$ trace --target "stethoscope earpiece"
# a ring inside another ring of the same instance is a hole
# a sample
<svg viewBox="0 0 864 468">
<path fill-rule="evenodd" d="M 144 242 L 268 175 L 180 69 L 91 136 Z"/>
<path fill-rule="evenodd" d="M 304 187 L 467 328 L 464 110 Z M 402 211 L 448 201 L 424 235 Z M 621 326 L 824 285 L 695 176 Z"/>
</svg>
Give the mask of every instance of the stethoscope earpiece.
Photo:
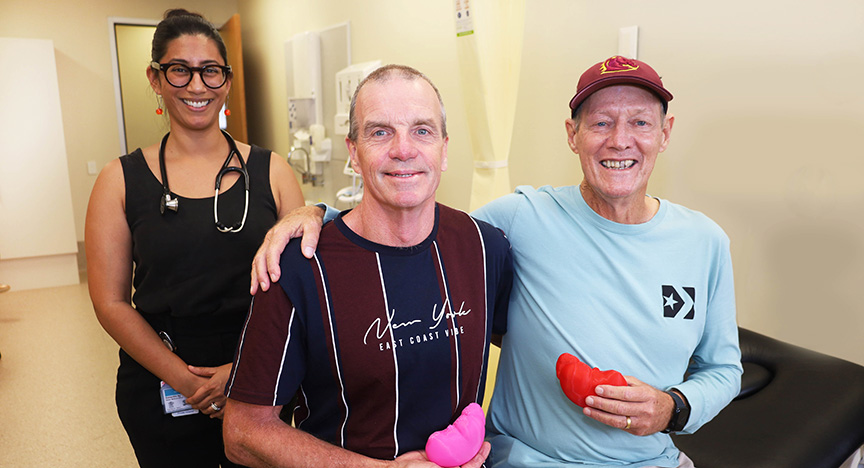
<svg viewBox="0 0 864 468">
<path fill-rule="evenodd" d="M 244 227 L 249 205 L 249 191 L 250 181 L 246 163 L 239 152 L 233 139 L 224 129 L 222 132 L 228 142 L 231 149 L 221 169 L 217 175 L 215 181 L 214 206 L 214 221 L 218 230 L 224 233 L 233 233 L 240 232 Z M 243 177 L 245 186 L 245 199 L 243 215 L 241 221 L 230 226 L 225 225 L 219 220 L 218 211 L 218 205 L 219 193 L 221 186 L 221 182 L 223 175 L 230 172 L 238 172 Z M 240 167 L 230 166 L 230 163 L 235 153 L 240 163 Z"/>
</svg>

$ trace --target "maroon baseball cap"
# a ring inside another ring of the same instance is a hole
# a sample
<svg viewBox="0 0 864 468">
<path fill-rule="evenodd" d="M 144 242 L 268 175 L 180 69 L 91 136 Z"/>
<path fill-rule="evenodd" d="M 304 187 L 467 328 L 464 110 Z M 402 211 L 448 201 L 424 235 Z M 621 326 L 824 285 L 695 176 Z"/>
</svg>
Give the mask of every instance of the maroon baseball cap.
<svg viewBox="0 0 864 468">
<path fill-rule="evenodd" d="M 655 93 L 665 103 L 673 99 L 673 95 L 664 88 L 660 77 L 654 69 L 644 62 L 619 56 L 614 56 L 591 67 L 582 74 L 577 85 L 577 92 L 571 100 L 569 106 L 573 111 L 592 94 L 605 87 L 613 85 L 630 84 L 644 87 Z"/>
</svg>

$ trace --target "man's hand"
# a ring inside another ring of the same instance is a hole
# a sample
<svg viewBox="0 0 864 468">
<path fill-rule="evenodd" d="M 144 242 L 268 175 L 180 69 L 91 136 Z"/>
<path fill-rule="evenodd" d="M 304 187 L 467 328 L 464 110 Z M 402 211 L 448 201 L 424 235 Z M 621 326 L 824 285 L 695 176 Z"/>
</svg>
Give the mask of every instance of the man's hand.
<svg viewBox="0 0 864 468">
<path fill-rule="evenodd" d="M 582 410 L 585 415 L 610 426 L 624 430 L 632 434 L 641 436 L 653 434 L 662 430 L 668 426 L 674 406 L 672 398 L 667 394 L 631 376 L 625 376 L 629 386 L 618 386 L 600 385 L 596 387 L 597 396 L 590 396 L 585 399 L 586 407 Z M 628 416 L 630 424 L 628 428 Z"/>
<path fill-rule="evenodd" d="M 252 264 L 250 293 L 254 295 L 258 290 L 267 291 L 271 283 L 278 281 L 281 275 L 281 270 L 279 265 L 280 257 L 285 247 L 291 239 L 302 236 L 301 247 L 304 256 L 311 259 L 315 251 L 323 222 L 324 210 L 314 205 L 309 205 L 294 209 L 281 219 L 268 231 L 262 244 L 257 251 Z"/>
<path fill-rule="evenodd" d="M 403 468 L 438 468 L 440 466 L 428 460 L 424 450 L 408 452 L 396 458 L 393 462 L 393 466 Z M 484 441 L 477 455 L 473 459 L 457 468 L 481 468 L 486 460 L 491 450 L 491 446 L 488 442 Z"/>
</svg>

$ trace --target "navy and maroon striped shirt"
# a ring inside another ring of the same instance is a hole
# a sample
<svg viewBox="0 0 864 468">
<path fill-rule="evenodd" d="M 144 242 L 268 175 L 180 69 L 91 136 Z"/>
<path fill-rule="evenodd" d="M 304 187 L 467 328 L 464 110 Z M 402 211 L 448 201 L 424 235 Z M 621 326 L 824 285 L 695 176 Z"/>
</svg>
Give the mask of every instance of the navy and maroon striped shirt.
<svg viewBox="0 0 864 468">
<path fill-rule="evenodd" d="M 506 332 L 507 307 L 512 280 L 512 261 L 507 240 L 499 230 L 460 211 L 437 204 L 435 227 L 427 240 L 410 248 L 385 247 L 357 236 L 338 218 L 323 228 L 315 257 L 311 261 L 300 255 L 299 238 L 289 244 L 282 256 L 280 287 L 256 295 L 241 337 L 229 385 L 229 397 L 246 403 L 275 406 L 287 405 L 296 394 L 299 398 L 293 416 L 297 427 L 333 444 L 374 458 L 391 459 L 405 452 L 424 448 L 428 435 L 451 424 L 469 402 L 482 402 L 490 335 Z"/>
</svg>

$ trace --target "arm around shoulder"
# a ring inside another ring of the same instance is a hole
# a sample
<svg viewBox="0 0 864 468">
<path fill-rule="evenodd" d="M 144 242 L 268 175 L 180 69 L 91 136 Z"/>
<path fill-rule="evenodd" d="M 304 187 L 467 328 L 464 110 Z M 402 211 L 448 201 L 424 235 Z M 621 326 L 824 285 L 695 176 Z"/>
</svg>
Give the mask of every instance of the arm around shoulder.
<svg viewBox="0 0 864 468">
<path fill-rule="evenodd" d="M 253 260 L 251 275 L 250 294 L 255 295 L 259 289 L 265 291 L 269 289 L 271 282 L 277 282 L 281 276 L 279 261 L 281 255 L 286 246 L 292 238 L 302 237 L 301 245 L 304 256 L 311 259 L 316 249 L 319 236 L 323 222 L 324 210 L 314 205 L 308 205 L 293 209 L 287 215 L 282 217 L 267 233 Z"/>
</svg>

